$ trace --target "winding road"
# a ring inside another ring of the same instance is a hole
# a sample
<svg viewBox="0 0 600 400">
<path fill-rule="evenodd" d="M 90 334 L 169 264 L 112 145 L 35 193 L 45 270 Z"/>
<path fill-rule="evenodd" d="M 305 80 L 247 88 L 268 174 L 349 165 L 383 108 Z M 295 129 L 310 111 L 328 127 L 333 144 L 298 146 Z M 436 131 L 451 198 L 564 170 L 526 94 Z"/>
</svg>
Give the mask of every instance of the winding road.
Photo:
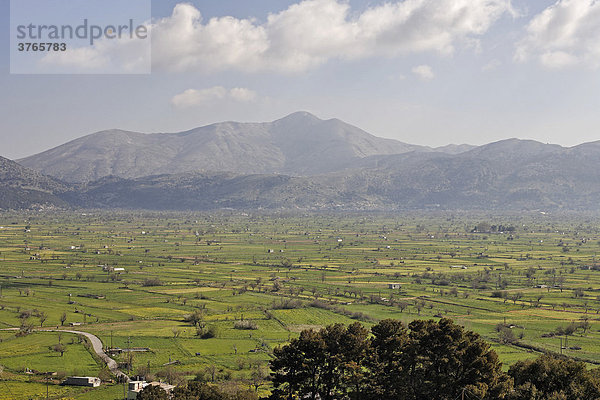
<svg viewBox="0 0 600 400">
<path fill-rule="evenodd" d="M 70 333 L 84 336 L 90 340 L 92 347 L 94 351 L 101 359 L 105 363 L 109 369 L 117 378 L 126 380 L 128 383 L 131 379 L 124 373 L 118 369 L 118 365 L 116 361 L 108 356 L 104 351 L 102 343 L 100 339 L 96 336 L 92 334 L 87 332 L 71 330 L 61 329 L 36 329 L 35 332 L 59 332 Z M 9 328 L 4 330 L 18 330 L 18 328 Z"/>
</svg>

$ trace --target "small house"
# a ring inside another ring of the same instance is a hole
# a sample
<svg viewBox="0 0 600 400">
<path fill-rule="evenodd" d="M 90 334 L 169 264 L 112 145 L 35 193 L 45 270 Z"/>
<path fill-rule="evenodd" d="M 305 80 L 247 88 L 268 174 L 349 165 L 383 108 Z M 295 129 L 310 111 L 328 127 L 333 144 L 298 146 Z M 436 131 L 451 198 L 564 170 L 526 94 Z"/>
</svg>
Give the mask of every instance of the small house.
<svg viewBox="0 0 600 400">
<path fill-rule="evenodd" d="M 402 286 L 398 283 L 389 283 L 388 286 L 389 289 L 394 289 L 394 290 L 402 288 L 400 287 Z"/>
<path fill-rule="evenodd" d="M 69 377 L 62 383 L 65 385 L 73 386 L 96 387 L 100 386 L 101 382 L 100 378 L 96 377 L 82 377 L 72 376 L 74 377 Z"/>
<path fill-rule="evenodd" d="M 128 386 L 128 390 L 127 397 L 128 400 L 133 400 L 137 399 L 138 393 L 148 386 L 157 386 L 164 390 L 169 396 L 175 387 L 166 383 L 160 382 L 152 382 L 148 383 L 145 381 L 131 381 Z"/>
<path fill-rule="evenodd" d="M 140 391 L 141 391 L 149 384 L 145 381 L 130 381 L 128 384 L 128 390 L 127 399 L 130 400 L 135 400 Z"/>
</svg>

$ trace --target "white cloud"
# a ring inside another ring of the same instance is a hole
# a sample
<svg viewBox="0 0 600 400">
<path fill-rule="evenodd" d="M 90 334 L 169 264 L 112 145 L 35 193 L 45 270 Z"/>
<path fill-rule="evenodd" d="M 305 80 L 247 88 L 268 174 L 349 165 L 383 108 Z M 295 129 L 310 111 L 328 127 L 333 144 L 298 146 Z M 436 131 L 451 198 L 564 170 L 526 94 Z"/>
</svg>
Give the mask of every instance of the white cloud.
<svg viewBox="0 0 600 400">
<path fill-rule="evenodd" d="M 257 96 L 256 92 L 246 88 L 233 88 L 229 90 L 221 86 L 215 86 L 213 87 L 199 90 L 195 89 L 188 89 L 183 92 L 176 95 L 171 99 L 171 104 L 178 108 L 184 108 L 200 106 L 213 102 L 223 100 L 231 100 L 241 102 L 250 102 L 255 100 Z"/>
<path fill-rule="evenodd" d="M 196 68 L 238 66 L 244 65 L 252 70 L 261 54 L 265 52 L 268 46 L 268 39 L 263 27 L 255 25 L 252 20 L 229 17 L 213 18 L 203 25 L 200 12 L 191 4 L 183 3 L 176 5 L 171 16 L 156 21 L 152 28 L 153 38 L 153 67 L 170 70 L 186 70 Z"/>
<path fill-rule="evenodd" d="M 66 51 L 47 51 L 40 61 L 43 67 L 54 67 L 58 71 L 82 73 L 130 73 L 135 74 L 150 73 L 151 61 L 151 49 L 148 41 L 124 37 L 119 39 L 103 39 L 95 41 L 94 46 L 68 47 Z"/>
<path fill-rule="evenodd" d="M 579 61 L 577 57 L 567 52 L 561 51 L 549 51 L 544 53 L 539 56 L 541 63 L 545 66 L 549 68 L 556 69 L 561 69 L 570 66 L 576 65 Z"/>
<path fill-rule="evenodd" d="M 209 71 L 229 69 L 249 72 L 270 71 L 289 73 L 302 72 L 333 59 L 356 59 L 377 56 L 391 57 L 418 52 L 430 52 L 446 55 L 452 54 L 457 46 L 473 47 L 477 37 L 485 33 L 493 23 L 504 14 L 513 12 L 509 0 L 404 0 L 372 7 L 359 14 L 353 13 L 348 2 L 343 0 L 303 0 L 276 14 L 270 14 L 266 22 L 261 24 L 254 20 L 229 17 L 212 18 L 205 22 L 199 10 L 190 4 L 177 4 L 171 16 L 155 21 L 153 28 L 153 67 L 174 71 L 197 70 Z"/>
<path fill-rule="evenodd" d="M 253 91 L 246 88 L 232 88 L 229 92 L 230 97 L 235 100 L 242 102 L 251 102 L 255 100 L 257 96 L 256 92 Z"/>
<path fill-rule="evenodd" d="M 594 0 L 560 0 L 532 18 L 527 27 L 527 34 L 517 45 L 515 60 L 522 62 L 532 59 L 536 60 L 546 67 L 551 68 L 563 68 L 578 65 L 583 65 L 593 68 L 600 68 L 600 1 Z"/>
<path fill-rule="evenodd" d="M 408 0 L 387 2 L 367 9 L 361 13 L 353 12 L 348 0 L 303 0 L 278 13 L 270 14 L 263 23 L 253 19 L 240 19 L 228 16 L 203 19 L 200 11 L 191 3 L 176 4 L 171 15 L 153 21 L 150 30 L 152 37 L 152 70 L 204 72 L 230 70 L 258 72 L 297 73 L 314 68 L 332 59 L 352 60 L 373 57 L 395 57 L 410 54 L 427 52 L 447 56 L 453 54 L 456 48 L 479 49 L 479 36 L 486 33 L 490 26 L 505 14 L 514 14 L 510 0 Z M 90 68 L 118 59 L 123 59 L 135 52 L 120 40 L 102 44 L 100 40 L 94 47 L 62 61 Z"/>
<path fill-rule="evenodd" d="M 420 65 L 412 68 L 412 71 L 419 79 L 424 80 L 432 80 L 435 76 L 435 75 L 431 67 L 427 65 Z"/>
</svg>

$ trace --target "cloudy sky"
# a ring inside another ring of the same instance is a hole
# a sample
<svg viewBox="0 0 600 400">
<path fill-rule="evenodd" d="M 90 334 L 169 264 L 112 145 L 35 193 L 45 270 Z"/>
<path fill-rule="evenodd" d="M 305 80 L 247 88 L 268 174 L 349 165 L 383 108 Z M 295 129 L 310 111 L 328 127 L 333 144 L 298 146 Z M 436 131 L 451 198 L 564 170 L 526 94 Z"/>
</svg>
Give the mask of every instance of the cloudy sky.
<svg viewBox="0 0 600 400">
<path fill-rule="evenodd" d="M 71 62 L 88 74 L 70 75 L 10 75 L 9 40 L 10 35 L 9 0 L 0 0 L 1 45 L 0 95 L 1 155 L 13 159 L 30 155 L 98 130 L 117 128 L 145 132 L 174 132 L 225 120 L 248 121 L 269 121 L 302 109 L 324 118 L 339 118 L 376 135 L 417 144 L 436 146 L 452 143 L 480 144 L 511 137 L 527 138 L 569 146 L 600 139 L 600 1 L 592 0 L 387 0 L 195 0 L 184 2 L 161 0 L 152 1 L 152 74 L 106 75 L 92 74 L 102 60 L 133 54 L 133 50 L 101 45 Z"/>
</svg>

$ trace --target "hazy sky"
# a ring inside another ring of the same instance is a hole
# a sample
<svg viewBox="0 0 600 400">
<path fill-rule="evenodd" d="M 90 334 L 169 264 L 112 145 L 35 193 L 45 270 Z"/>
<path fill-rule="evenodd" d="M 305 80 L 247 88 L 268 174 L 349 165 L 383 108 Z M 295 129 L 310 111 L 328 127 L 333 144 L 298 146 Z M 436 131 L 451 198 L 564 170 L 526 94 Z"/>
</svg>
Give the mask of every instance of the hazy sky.
<svg viewBox="0 0 600 400">
<path fill-rule="evenodd" d="M 527 138 L 570 146 L 600 138 L 600 0 L 406 0 L 402 1 L 316 0 L 195 0 L 184 2 L 161 0 L 152 1 L 152 73 L 148 75 L 13 75 L 9 74 L 9 0 L 0 0 L 1 50 L 0 93 L 1 155 L 13 159 L 37 153 L 88 133 L 113 128 L 147 132 L 174 132 L 225 120 L 248 121 L 270 121 L 299 110 L 307 110 L 322 118 L 339 118 L 376 135 L 411 143 L 437 146 L 452 143 L 480 144 L 511 137 Z M 94 68 L 94 58 L 80 58 L 81 68 Z M 110 57 L 115 48 L 105 47 L 100 55 Z"/>
</svg>

